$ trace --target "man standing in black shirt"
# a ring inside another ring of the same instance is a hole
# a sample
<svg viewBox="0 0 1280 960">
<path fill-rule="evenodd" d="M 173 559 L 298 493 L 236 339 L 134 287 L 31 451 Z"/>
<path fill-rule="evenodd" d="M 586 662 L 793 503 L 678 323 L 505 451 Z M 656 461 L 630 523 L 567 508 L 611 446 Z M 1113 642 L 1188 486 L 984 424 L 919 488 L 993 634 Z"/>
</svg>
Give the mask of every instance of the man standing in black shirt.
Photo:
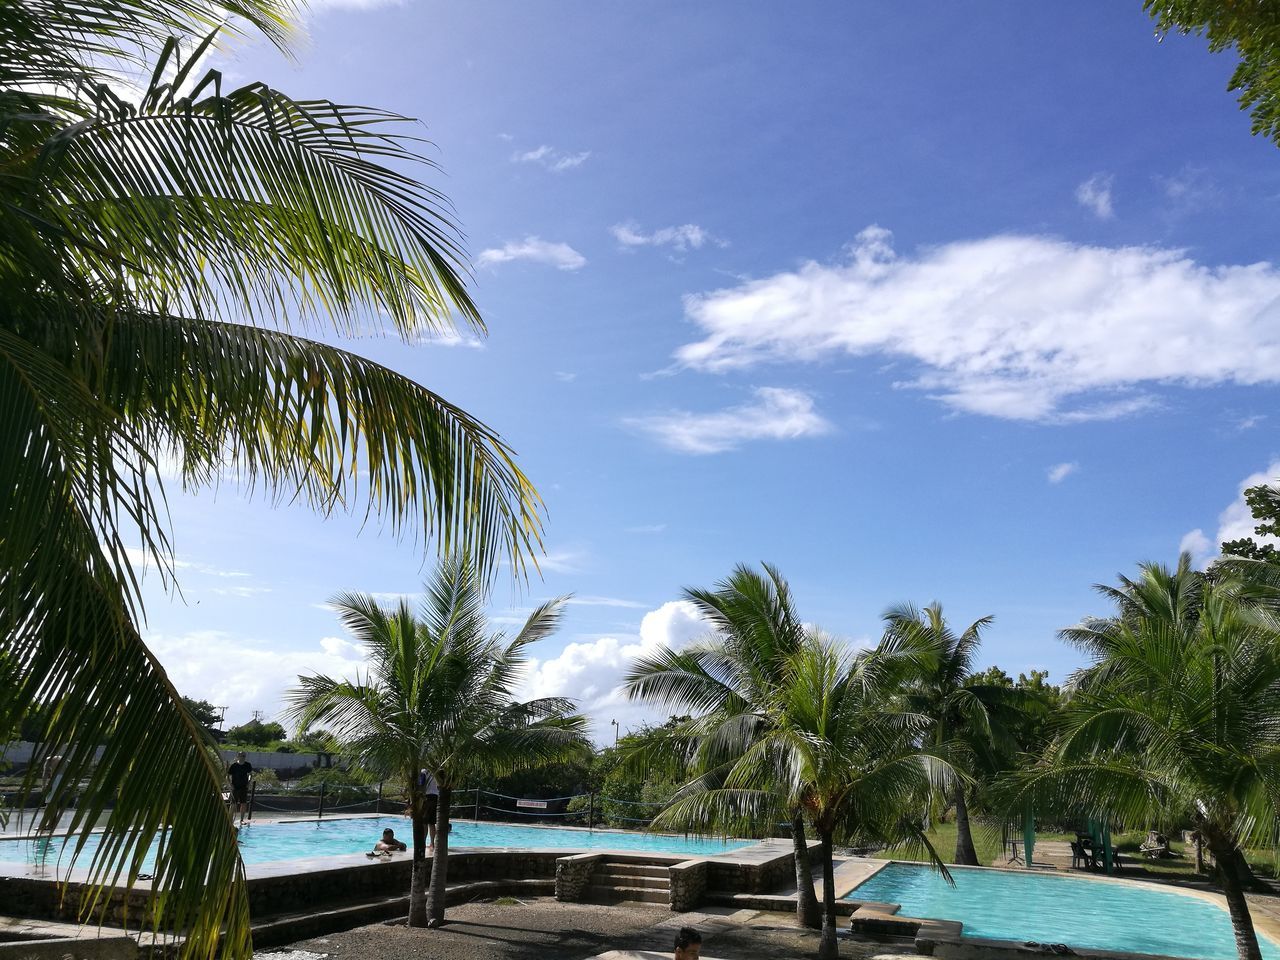
<svg viewBox="0 0 1280 960">
<path fill-rule="evenodd" d="M 240 823 L 244 824 L 248 808 L 248 802 L 249 786 L 253 771 L 253 767 L 247 760 L 245 752 L 238 752 L 235 760 L 229 766 L 227 772 L 231 787 L 233 805 L 238 806 L 240 815 Z"/>
</svg>

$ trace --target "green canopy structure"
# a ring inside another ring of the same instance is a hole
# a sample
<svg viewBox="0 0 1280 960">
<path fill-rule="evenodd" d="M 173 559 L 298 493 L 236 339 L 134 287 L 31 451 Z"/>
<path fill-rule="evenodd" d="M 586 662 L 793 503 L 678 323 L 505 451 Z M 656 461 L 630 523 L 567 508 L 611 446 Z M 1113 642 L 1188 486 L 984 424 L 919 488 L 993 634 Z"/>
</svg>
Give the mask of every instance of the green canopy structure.
<svg viewBox="0 0 1280 960">
<path fill-rule="evenodd" d="M 1092 840 L 1095 853 L 1100 849 L 1105 870 L 1110 875 L 1113 871 L 1114 856 L 1111 841 L 1109 822 L 1089 819 L 1087 823 L 1087 832 Z"/>
<path fill-rule="evenodd" d="M 1024 865 L 1029 868 L 1033 865 L 1033 854 L 1035 843 L 1035 820 L 1033 811 L 1029 809 L 1025 813 L 1023 828 L 1024 852 Z"/>
</svg>

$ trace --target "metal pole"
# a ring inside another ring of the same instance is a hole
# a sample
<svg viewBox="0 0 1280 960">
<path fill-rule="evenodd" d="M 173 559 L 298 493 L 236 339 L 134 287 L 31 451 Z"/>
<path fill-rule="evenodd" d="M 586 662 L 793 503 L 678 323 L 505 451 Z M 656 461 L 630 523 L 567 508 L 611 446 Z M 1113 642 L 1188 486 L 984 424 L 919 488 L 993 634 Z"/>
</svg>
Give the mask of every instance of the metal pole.
<svg viewBox="0 0 1280 960">
<path fill-rule="evenodd" d="M 319 797 L 318 819 L 323 819 L 324 810 L 325 790 L 326 784 L 322 780 Z"/>
<path fill-rule="evenodd" d="M 383 788 L 384 784 L 381 780 L 378 786 L 378 790 L 375 813 L 381 814 L 381 809 L 383 797 Z"/>
<path fill-rule="evenodd" d="M 252 780 L 250 786 L 250 797 L 249 804 L 248 819 L 252 822 L 254 809 L 254 804 L 256 797 L 256 780 Z"/>
<path fill-rule="evenodd" d="M 481 792 L 479 788 L 475 788 L 475 796 L 474 819 L 478 822 L 479 818 L 480 800 L 480 794 Z"/>
<path fill-rule="evenodd" d="M 594 825 L 594 794 L 593 792 L 589 794 L 589 821 L 588 823 L 589 829 L 593 829 Z"/>
</svg>

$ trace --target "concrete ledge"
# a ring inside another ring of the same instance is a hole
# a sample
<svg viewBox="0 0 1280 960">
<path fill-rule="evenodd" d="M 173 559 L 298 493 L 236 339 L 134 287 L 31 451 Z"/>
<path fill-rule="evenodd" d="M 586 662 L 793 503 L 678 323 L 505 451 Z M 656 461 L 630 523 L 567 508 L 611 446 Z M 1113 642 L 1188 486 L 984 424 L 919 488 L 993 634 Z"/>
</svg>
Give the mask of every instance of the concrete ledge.
<svg viewBox="0 0 1280 960">
<path fill-rule="evenodd" d="M 1015 941 L 963 937 L 957 936 L 934 940 L 916 939 L 916 949 L 921 955 L 937 957 L 943 960 L 1029 960 L 1057 955 L 1046 945 L 1031 947 Z M 1106 951 L 1084 948 L 1073 948 L 1072 956 L 1094 960 L 1178 960 L 1170 956 L 1118 951 Z"/>
<path fill-rule="evenodd" d="M 796 899 L 794 895 L 774 895 L 766 894 L 734 893 L 723 891 L 714 891 L 707 894 L 706 901 L 710 905 L 762 911 L 796 914 Z M 834 903 L 836 916 L 845 917 L 851 916 L 859 905 L 855 902 L 838 900 Z"/>
<path fill-rule="evenodd" d="M 279 946 L 380 921 L 406 917 L 409 909 L 409 897 L 401 896 L 369 903 L 274 918 L 253 926 L 254 948 Z M 446 893 L 446 906 L 454 906 L 477 899 L 504 896 L 546 897 L 554 894 L 554 881 L 542 879 L 481 881 L 450 886 Z"/>
<path fill-rule="evenodd" d="M 137 942 L 129 936 L 118 935 L 97 938 L 81 937 L 33 937 L 0 942 L 0 958 L 7 960 L 108 960 L 136 960 L 139 950 Z"/>
</svg>

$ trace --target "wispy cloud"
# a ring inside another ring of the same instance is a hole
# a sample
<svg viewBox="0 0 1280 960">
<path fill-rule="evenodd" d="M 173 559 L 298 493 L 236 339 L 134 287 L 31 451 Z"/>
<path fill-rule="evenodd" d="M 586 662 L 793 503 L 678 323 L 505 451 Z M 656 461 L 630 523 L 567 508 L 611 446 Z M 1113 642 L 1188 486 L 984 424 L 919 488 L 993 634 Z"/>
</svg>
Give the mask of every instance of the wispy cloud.
<svg viewBox="0 0 1280 960">
<path fill-rule="evenodd" d="M 1159 407 L 1156 385 L 1280 384 L 1280 268 L 1268 262 L 1223 267 L 1198 263 L 1180 249 L 1088 246 L 1043 236 L 1003 235 L 923 249 L 914 255 L 898 255 L 886 229 L 864 229 L 841 263 L 817 263 L 684 299 L 686 315 L 704 337 L 675 351 L 678 366 L 710 372 L 748 369 L 767 363 L 815 362 L 844 354 L 904 362 L 900 387 L 923 391 L 954 410 L 1015 420 L 1066 423 L 1131 416 Z"/>
<path fill-rule="evenodd" d="M 640 609 L 644 608 L 646 604 L 640 602 L 616 598 L 596 596 L 573 596 L 566 601 L 566 605 Z"/>
<path fill-rule="evenodd" d="M 1184 214 L 1207 207 L 1213 206 L 1220 198 L 1220 191 L 1214 179 L 1203 169 L 1188 164 L 1174 174 L 1166 176 L 1158 175 L 1153 179 L 1164 195 L 1171 213 Z"/>
<path fill-rule="evenodd" d="M 640 525 L 624 528 L 624 532 L 632 534 L 656 534 L 664 532 L 667 528 L 667 523 L 656 523 L 654 524 Z"/>
<path fill-rule="evenodd" d="M 734 450 L 746 442 L 757 440 L 786 440 L 817 436 L 830 432 L 831 424 L 817 412 L 812 396 L 801 390 L 773 387 L 763 387 L 753 390 L 755 401 L 707 413 L 679 411 L 645 417 L 629 418 L 626 424 L 648 434 L 670 449 L 689 454 L 713 454 Z"/>
<path fill-rule="evenodd" d="M 479 266 L 490 266 L 503 263 L 521 260 L 552 266 L 563 271 L 575 271 L 583 267 L 587 262 L 585 257 L 566 243 L 551 242 L 545 241 L 536 236 L 530 236 L 521 241 L 510 241 L 498 248 L 492 248 L 482 251 L 477 259 Z"/>
<path fill-rule="evenodd" d="M 699 249 L 709 243 L 722 247 L 728 246 L 727 241 L 720 240 L 698 225 L 690 223 L 662 228 L 646 233 L 633 221 L 612 225 L 610 232 L 622 247 L 628 249 L 642 246 L 667 247 L 678 252 L 686 252 L 691 249 Z"/>
<path fill-rule="evenodd" d="M 1267 419 L 1266 415 L 1256 414 L 1240 418 L 1235 425 L 1235 429 L 1240 432 L 1251 430 Z"/>
<path fill-rule="evenodd" d="M 577 372 L 561 371 L 554 371 L 554 378 L 560 382 L 567 383 L 575 381 L 577 377 Z"/>
<path fill-rule="evenodd" d="M 246 578 L 252 576 L 248 572 L 220 567 L 197 561 L 175 558 L 172 562 L 172 566 L 175 571 L 185 571 L 206 576 L 221 578 Z M 125 547 L 125 554 L 130 564 L 139 570 L 144 572 L 154 566 L 153 558 L 149 552 L 140 547 Z"/>
<path fill-rule="evenodd" d="M 415 338 L 413 342 L 419 345 L 450 348 L 484 349 L 485 343 L 479 338 L 473 335 L 465 335 L 457 331 L 450 330 L 432 334 L 424 334 Z"/>
<path fill-rule="evenodd" d="M 511 158 L 512 163 L 530 163 L 539 165 L 552 172 L 559 173 L 578 168 L 590 158 L 592 151 L 565 152 L 545 144 L 533 149 L 514 153 Z"/>
<path fill-rule="evenodd" d="M 1078 471 L 1079 467 L 1077 462 L 1065 462 L 1054 465 L 1047 470 L 1047 478 L 1049 483 L 1054 484 L 1059 484 L 1070 475 Z"/>
<path fill-rule="evenodd" d="M 321 12 L 327 10 L 345 9 L 350 10 L 365 10 L 388 6 L 402 6 L 406 0 L 310 0 L 306 8 L 310 12 Z"/>
<path fill-rule="evenodd" d="M 1113 175 L 1096 174 L 1076 187 L 1075 198 L 1079 204 L 1089 210 L 1099 219 L 1108 220 L 1114 218 L 1112 191 Z"/>
</svg>

